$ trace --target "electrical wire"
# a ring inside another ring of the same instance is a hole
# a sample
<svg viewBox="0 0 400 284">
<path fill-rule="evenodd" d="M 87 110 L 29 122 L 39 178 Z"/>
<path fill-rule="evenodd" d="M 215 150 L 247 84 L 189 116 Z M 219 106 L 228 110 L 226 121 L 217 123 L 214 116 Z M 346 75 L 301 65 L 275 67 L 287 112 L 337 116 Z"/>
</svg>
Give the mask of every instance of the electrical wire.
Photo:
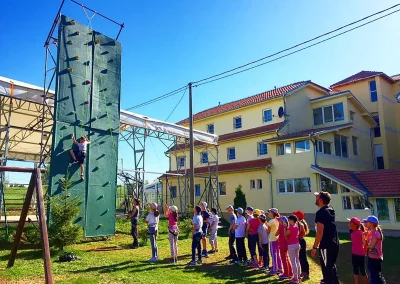
<svg viewBox="0 0 400 284">
<path fill-rule="evenodd" d="M 293 49 L 300 46 L 313 41 L 317 39 L 333 33 L 355 24 L 366 20 L 367 19 L 392 9 L 398 6 L 400 6 L 400 3 L 397 4 L 391 7 L 380 11 L 353 22 L 346 25 L 340 27 L 336 29 L 318 36 L 298 44 L 275 53 L 256 60 L 245 64 L 223 72 L 203 79 L 202 79 L 192 83 L 195 84 L 217 77 L 218 77 L 222 75 L 245 67 L 261 61 L 274 56 Z"/>
<path fill-rule="evenodd" d="M 194 82 L 194 87 L 196 87 L 213 82 L 250 70 L 275 61 L 317 45 L 364 26 L 381 19 L 400 11 L 400 9 L 384 15 L 368 22 L 355 27 L 335 35 L 328 38 L 281 56 L 268 61 L 233 73 L 231 72 L 245 67 L 293 49 L 316 40 L 320 38 L 338 31 L 363 21 L 372 17 L 393 9 L 394 8 L 400 6 L 400 2 L 398 4 L 370 15 L 358 20 L 340 27 L 336 29 L 318 36 L 275 53 L 245 64 L 209 77 Z M 142 107 L 156 102 L 177 94 L 184 90 L 188 86 L 184 86 L 180 88 L 165 94 L 139 104 L 127 109 L 130 110 Z M 227 75 L 221 77 L 219 76 L 223 75 L 228 73 L 232 73 Z"/>
<path fill-rule="evenodd" d="M 171 112 L 165 120 L 165 121 L 169 121 L 168 120 L 170 117 L 174 112 L 178 106 L 181 102 L 186 93 L 186 92 L 188 88 L 189 87 L 186 87 L 180 99 Z"/>
<path fill-rule="evenodd" d="M 198 87 L 199 86 L 217 81 L 247 71 L 278 60 L 294 54 L 312 47 L 337 37 L 364 26 L 383 18 L 398 12 L 400 11 L 400 9 L 399 9 L 390 13 L 370 21 L 366 23 L 360 25 L 353 28 L 340 33 L 315 43 L 302 48 L 281 56 L 273 59 L 245 69 L 239 71 L 211 80 L 198 84 L 194 85 L 194 87 Z"/>
<path fill-rule="evenodd" d="M 127 109 L 128 110 L 130 110 L 145 106 L 149 104 L 151 104 L 160 100 L 162 100 L 169 97 L 179 93 L 187 87 L 187 85 L 184 86 L 180 88 L 170 92 L 158 97 L 154 98 L 150 100 L 134 106 Z"/>
</svg>

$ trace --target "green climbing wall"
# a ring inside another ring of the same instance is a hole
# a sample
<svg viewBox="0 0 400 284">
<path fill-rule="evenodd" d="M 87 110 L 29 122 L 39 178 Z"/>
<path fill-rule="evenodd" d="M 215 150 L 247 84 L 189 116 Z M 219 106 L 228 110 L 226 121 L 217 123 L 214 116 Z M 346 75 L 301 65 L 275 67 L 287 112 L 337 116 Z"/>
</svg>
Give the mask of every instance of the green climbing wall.
<svg viewBox="0 0 400 284">
<path fill-rule="evenodd" d="M 115 222 L 118 146 L 121 73 L 121 47 L 120 43 L 66 17 L 62 16 L 59 26 L 58 37 L 58 49 L 56 81 L 56 94 L 54 114 L 55 120 L 53 132 L 52 156 L 50 166 L 50 194 L 56 195 L 61 193 L 60 179 L 68 178 L 72 184 L 69 190 L 70 198 L 79 197 L 81 201 L 80 208 L 80 216 L 73 222 L 81 225 L 84 229 L 86 237 L 105 236 L 115 234 Z M 70 165 L 71 159 L 69 151 L 73 147 L 71 135 L 73 132 L 77 138 L 87 135 L 91 142 L 88 147 L 85 163 L 85 180 L 80 180 L 80 170 L 78 164 Z"/>
</svg>

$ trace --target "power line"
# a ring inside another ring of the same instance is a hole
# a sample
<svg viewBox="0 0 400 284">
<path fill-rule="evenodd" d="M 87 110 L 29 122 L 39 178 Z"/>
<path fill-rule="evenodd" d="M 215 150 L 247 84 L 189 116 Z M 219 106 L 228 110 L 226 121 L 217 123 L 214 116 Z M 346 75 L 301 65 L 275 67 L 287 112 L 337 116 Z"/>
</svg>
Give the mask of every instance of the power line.
<svg viewBox="0 0 400 284">
<path fill-rule="evenodd" d="M 149 104 L 151 104 L 160 100 L 167 98 L 176 94 L 179 93 L 185 89 L 183 88 L 187 88 L 187 85 L 184 86 L 180 88 L 165 94 L 161 96 L 159 96 L 148 101 L 146 101 L 142 103 L 129 108 L 126 110 L 130 110 L 145 106 Z"/>
<path fill-rule="evenodd" d="M 245 64 L 209 77 L 194 82 L 194 87 L 196 87 L 213 82 L 250 70 L 275 61 L 307 49 L 337 37 L 381 19 L 400 11 L 400 9 L 394 11 L 377 18 L 348 30 L 345 31 L 313 44 L 307 46 L 284 55 L 248 68 L 233 73 L 231 72 L 245 67 L 293 49 L 300 46 L 311 42 L 317 39 L 333 33 L 377 15 L 383 13 L 396 7 L 400 6 L 400 3 L 399 3 L 391 7 L 380 11 L 353 22 L 340 27 L 336 29 L 318 36 L 275 53 Z M 139 104 L 127 109 L 130 110 L 145 106 L 167 98 L 177 94 L 184 90 L 188 86 L 184 86 L 180 88 L 165 94 Z M 219 76 L 223 75 L 228 73 L 232 73 L 227 75 L 221 77 Z M 173 112 L 177 106 L 175 106 Z M 216 79 L 209 80 L 213 78 Z M 181 100 L 177 103 L 179 104 Z"/>
<path fill-rule="evenodd" d="M 181 102 L 183 98 L 184 97 L 186 92 L 188 88 L 187 86 L 183 93 L 180 99 L 171 112 L 165 120 L 166 122 L 174 112 L 178 106 Z"/>
<path fill-rule="evenodd" d="M 260 64 L 241 70 L 224 76 L 195 85 L 193 86 L 196 87 L 210 83 L 241 73 L 267 64 L 278 60 L 283 58 L 294 54 L 312 47 L 332 39 L 364 26 L 383 18 L 400 11 L 400 9 L 399 9 L 390 13 L 375 19 L 368 22 L 355 27 L 335 35 L 328 38 L 307 46 L 289 53 Z"/>
<path fill-rule="evenodd" d="M 385 12 L 394 8 L 398 6 L 400 6 L 400 3 L 397 4 L 391 7 L 375 13 L 365 17 L 361 19 L 340 27 L 336 29 L 318 36 L 298 44 L 275 53 L 256 60 L 245 64 L 223 72 L 203 79 L 202 79 L 192 83 L 195 84 L 217 77 L 218 77 L 222 75 L 245 67 L 274 56 L 293 49 L 300 46 L 315 40 L 338 31 L 355 24 L 360 22 L 377 15 Z"/>
</svg>

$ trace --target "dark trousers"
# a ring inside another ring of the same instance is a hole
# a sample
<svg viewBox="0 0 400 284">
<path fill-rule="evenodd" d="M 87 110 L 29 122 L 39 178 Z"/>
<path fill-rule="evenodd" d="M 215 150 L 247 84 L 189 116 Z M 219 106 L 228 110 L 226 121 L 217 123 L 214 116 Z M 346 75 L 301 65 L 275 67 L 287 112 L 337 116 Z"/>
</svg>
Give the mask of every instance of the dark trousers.
<svg viewBox="0 0 400 284">
<path fill-rule="evenodd" d="M 306 274 L 309 275 L 309 265 L 306 252 L 307 251 L 306 242 L 304 238 L 299 238 L 300 247 L 299 256 L 300 263 L 301 267 L 301 272 Z"/>
<path fill-rule="evenodd" d="M 263 248 L 262 252 L 263 262 L 264 268 L 268 268 L 269 266 L 269 245 L 268 243 L 266 244 L 262 244 L 262 248 Z"/>
<path fill-rule="evenodd" d="M 250 255 L 253 261 L 253 257 L 256 255 L 256 248 L 258 245 L 258 238 L 259 238 L 258 234 L 249 234 L 248 237 L 248 246 L 250 254 Z"/>
<path fill-rule="evenodd" d="M 382 260 L 380 259 L 376 259 L 368 257 L 368 269 L 369 271 L 371 284 L 386 284 L 386 282 L 383 276 L 381 267 L 382 263 Z"/>
<path fill-rule="evenodd" d="M 229 236 L 229 248 L 231 260 L 232 258 L 235 262 L 237 260 L 237 256 L 234 244 L 235 244 L 235 234 L 230 233 Z"/>
<path fill-rule="evenodd" d="M 238 238 L 236 236 L 236 247 L 238 256 L 238 260 L 241 261 L 247 261 L 247 258 L 245 244 L 245 239 L 244 237 Z"/>
<path fill-rule="evenodd" d="M 352 254 L 352 258 L 353 274 L 356 275 L 360 275 L 364 276 L 366 275 L 365 266 L 365 256 L 363 255 L 358 255 Z"/>
<path fill-rule="evenodd" d="M 337 271 L 336 264 L 335 264 L 338 256 L 339 250 L 339 246 L 335 246 L 331 247 L 322 249 L 319 249 L 319 255 L 320 263 L 325 284 L 339 284 L 338 276 Z"/>
<path fill-rule="evenodd" d="M 198 259 L 200 260 L 202 259 L 201 248 L 202 233 L 200 232 L 193 234 L 192 243 L 192 260 L 195 261 L 196 257 L 196 249 L 198 254 Z"/>
<path fill-rule="evenodd" d="M 133 247 L 137 247 L 138 245 L 138 232 L 137 225 L 133 224 L 131 224 L 131 234 L 133 238 Z"/>
</svg>

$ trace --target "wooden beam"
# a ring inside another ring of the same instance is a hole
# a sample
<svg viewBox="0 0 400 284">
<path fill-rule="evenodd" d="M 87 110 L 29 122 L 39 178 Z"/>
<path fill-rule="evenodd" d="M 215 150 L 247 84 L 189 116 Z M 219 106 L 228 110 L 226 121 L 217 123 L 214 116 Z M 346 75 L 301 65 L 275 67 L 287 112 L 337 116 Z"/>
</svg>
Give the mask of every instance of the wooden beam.
<svg viewBox="0 0 400 284">
<path fill-rule="evenodd" d="M 28 215 L 29 206 L 31 202 L 35 186 L 37 172 L 32 171 L 32 173 L 30 181 L 23 206 L 21 213 L 20 218 L 17 229 L 10 255 L 7 267 L 13 267 L 15 260 L 22 233 L 23 231 L 27 215 Z"/>
<path fill-rule="evenodd" d="M 42 251 L 43 252 L 44 268 L 46 283 L 51 284 L 53 283 L 52 274 L 51 264 L 50 251 L 48 236 L 45 211 L 43 196 L 41 176 L 41 169 L 37 168 L 35 177 L 36 179 L 36 189 L 38 205 L 39 213 L 39 223 L 41 235 Z"/>
</svg>

